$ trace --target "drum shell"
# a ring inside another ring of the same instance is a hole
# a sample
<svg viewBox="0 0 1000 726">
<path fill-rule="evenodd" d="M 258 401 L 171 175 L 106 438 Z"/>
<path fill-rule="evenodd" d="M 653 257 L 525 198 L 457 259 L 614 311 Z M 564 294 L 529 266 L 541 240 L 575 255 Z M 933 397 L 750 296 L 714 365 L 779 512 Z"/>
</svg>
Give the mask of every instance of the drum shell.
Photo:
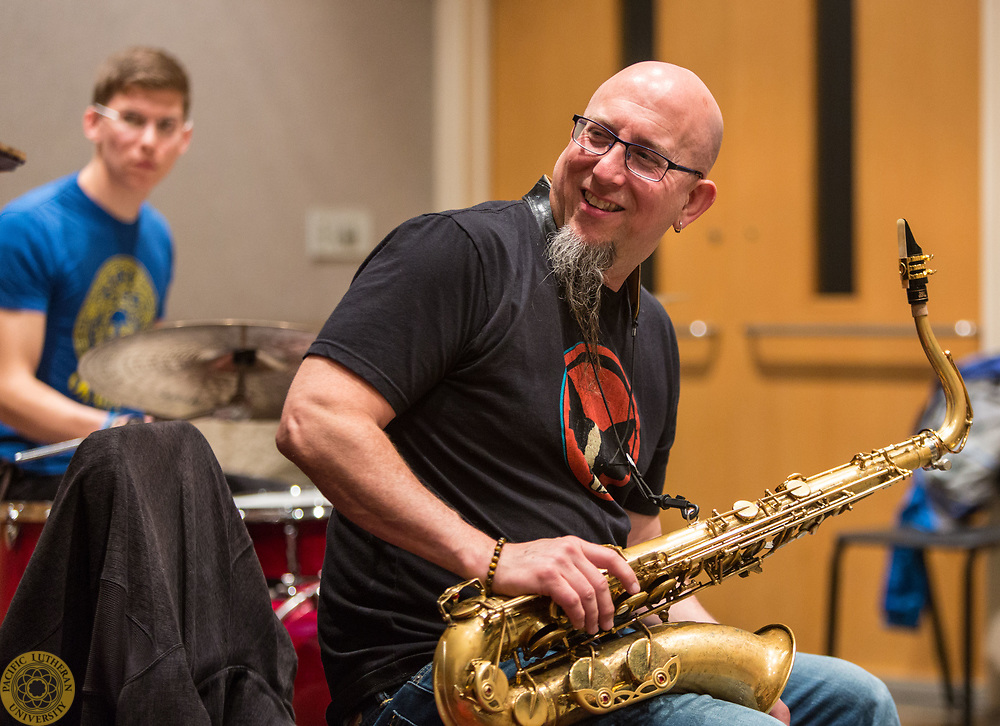
<svg viewBox="0 0 1000 726">
<path fill-rule="evenodd" d="M 288 598 L 275 598 L 272 604 L 279 619 L 288 630 L 298 658 L 298 668 L 295 680 L 293 703 L 297 725 L 302 726 L 326 726 L 325 712 L 331 699 L 321 660 L 317 626 L 317 612 L 319 583 L 315 582 L 299 589 L 295 596 Z"/>
<path fill-rule="evenodd" d="M 4 517 L 0 531 L 0 618 L 5 615 L 36 546 L 51 507 L 51 501 L 5 501 L 0 503 L 0 516 Z"/>
<path fill-rule="evenodd" d="M 318 578 L 322 567 L 325 550 L 326 520 L 310 519 L 306 520 L 272 522 L 258 521 L 245 521 L 266 579 L 270 581 L 283 581 L 290 575 L 296 578 Z"/>
<path fill-rule="evenodd" d="M 293 702 L 298 723 L 302 726 L 324 726 L 325 712 L 330 696 L 321 661 L 317 630 L 316 609 L 318 601 L 319 576 L 325 545 L 326 524 L 331 510 L 307 491 L 305 498 L 288 498 L 279 506 L 252 506 L 247 509 L 240 508 L 267 578 L 281 579 L 289 568 L 284 549 L 290 537 L 285 527 L 294 527 L 300 572 L 296 573 L 297 595 L 276 597 L 271 601 L 276 614 L 289 633 L 298 659 Z M 0 531 L 0 619 L 5 615 L 36 546 L 51 507 L 50 501 L 2 501 L 0 505 L 0 516 L 4 517 Z M 308 502 L 307 508 L 296 506 Z M 241 496 L 234 499 L 240 504 Z"/>
<path fill-rule="evenodd" d="M 292 487 L 286 491 L 263 492 L 256 494 L 235 495 L 234 499 L 249 533 L 266 579 L 270 582 L 294 583 L 300 580 L 318 579 L 325 553 L 327 525 L 332 509 L 329 503 L 316 489 Z"/>
</svg>

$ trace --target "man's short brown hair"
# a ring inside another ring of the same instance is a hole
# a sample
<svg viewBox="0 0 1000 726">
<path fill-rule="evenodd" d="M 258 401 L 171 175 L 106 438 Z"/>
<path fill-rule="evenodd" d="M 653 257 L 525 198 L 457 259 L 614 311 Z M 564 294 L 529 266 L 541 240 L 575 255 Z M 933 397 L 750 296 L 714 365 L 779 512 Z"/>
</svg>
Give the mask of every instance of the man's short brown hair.
<svg viewBox="0 0 1000 726">
<path fill-rule="evenodd" d="M 132 88 L 138 88 L 146 90 L 172 90 L 182 94 L 184 118 L 188 117 L 190 105 L 189 81 L 185 70 L 178 60 L 163 50 L 148 47 L 136 46 L 127 49 L 108 58 L 100 68 L 94 88 L 92 102 L 105 105 L 117 94 Z"/>
</svg>

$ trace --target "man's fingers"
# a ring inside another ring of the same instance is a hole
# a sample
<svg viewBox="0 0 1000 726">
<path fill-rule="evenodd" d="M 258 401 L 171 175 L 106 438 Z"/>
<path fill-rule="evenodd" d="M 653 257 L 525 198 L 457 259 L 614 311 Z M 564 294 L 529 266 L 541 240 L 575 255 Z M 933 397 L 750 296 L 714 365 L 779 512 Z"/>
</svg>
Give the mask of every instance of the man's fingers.
<svg viewBox="0 0 1000 726">
<path fill-rule="evenodd" d="M 587 555 L 592 563 L 596 566 L 606 570 L 608 574 L 616 578 L 630 594 L 638 594 L 640 586 L 634 572 L 622 555 L 613 548 L 595 545 L 596 549 L 588 550 Z"/>
<path fill-rule="evenodd" d="M 585 576 L 577 570 L 570 569 L 562 575 L 561 582 L 550 595 L 553 601 L 561 608 L 575 628 L 594 634 L 598 631 L 599 614 L 595 590 Z"/>
<path fill-rule="evenodd" d="M 640 588 L 633 572 L 617 550 L 587 542 L 574 537 L 562 538 L 507 545 L 499 562 L 494 579 L 494 589 L 509 594 L 536 594 L 548 596 L 561 608 L 574 627 L 593 634 L 613 627 L 615 609 L 608 583 L 608 575 L 618 578 L 624 588 L 634 595 Z"/>
</svg>

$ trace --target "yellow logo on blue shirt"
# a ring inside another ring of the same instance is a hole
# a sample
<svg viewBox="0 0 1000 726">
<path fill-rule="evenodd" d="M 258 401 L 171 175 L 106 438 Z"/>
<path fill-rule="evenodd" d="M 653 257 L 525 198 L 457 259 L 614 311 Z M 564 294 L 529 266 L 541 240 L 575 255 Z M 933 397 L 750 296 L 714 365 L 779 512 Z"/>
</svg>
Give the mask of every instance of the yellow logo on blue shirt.
<svg viewBox="0 0 1000 726">
<path fill-rule="evenodd" d="M 143 265 L 130 255 L 115 255 L 106 260 L 96 274 L 76 318 L 73 333 L 73 344 L 78 359 L 90 349 L 102 343 L 147 329 L 155 322 L 157 310 L 157 296 L 151 277 Z M 69 389 L 77 400 L 93 405 L 101 404 L 75 371 L 68 382 Z"/>
</svg>

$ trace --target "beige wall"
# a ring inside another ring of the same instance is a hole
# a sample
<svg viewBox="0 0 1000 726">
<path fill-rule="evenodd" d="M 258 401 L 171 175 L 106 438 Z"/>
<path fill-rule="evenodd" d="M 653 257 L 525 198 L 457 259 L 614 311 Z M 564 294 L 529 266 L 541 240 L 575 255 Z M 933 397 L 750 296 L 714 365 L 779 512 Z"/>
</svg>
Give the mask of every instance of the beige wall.
<svg viewBox="0 0 1000 726">
<path fill-rule="evenodd" d="M 312 206 L 360 207 L 371 211 L 377 239 L 406 217 L 425 211 L 431 205 L 432 57 L 433 1 L 268 0 L 147 2 L 11 0 L 4 5 L 0 39 L 0 142 L 26 152 L 28 163 L 16 172 L 0 175 L 0 204 L 42 182 L 81 167 L 91 153 L 79 127 L 97 65 L 108 53 L 134 43 L 164 46 L 183 60 L 192 77 L 195 132 L 191 149 L 151 199 L 168 216 L 176 235 L 178 265 L 167 317 L 187 320 L 232 317 L 320 324 L 346 289 L 357 263 L 310 263 L 305 256 L 305 211 Z"/>
<path fill-rule="evenodd" d="M 177 259 L 166 318 L 173 320 L 241 319 L 294 322 L 318 329 L 346 289 L 358 263 L 315 263 L 305 257 L 305 218 L 311 206 L 367 209 L 372 214 L 375 242 L 402 220 L 429 209 L 433 198 L 432 145 L 434 0 L 280 0 L 180 0 L 173 2 L 90 0 L 8 0 L 0 24 L 0 142 L 27 153 L 27 163 L 12 173 L 0 174 L 0 204 L 49 179 L 75 171 L 87 161 L 91 150 L 81 131 L 81 115 L 89 102 L 95 69 L 107 54 L 134 43 L 161 46 L 179 56 L 192 78 L 195 131 L 191 148 L 150 200 L 166 214 L 175 232 Z M 228 423 L 202 419 L 197 422 L 227 471 L 305 484 L 305 478 L 273 447 L 274 422 Z"/>
</svg>

